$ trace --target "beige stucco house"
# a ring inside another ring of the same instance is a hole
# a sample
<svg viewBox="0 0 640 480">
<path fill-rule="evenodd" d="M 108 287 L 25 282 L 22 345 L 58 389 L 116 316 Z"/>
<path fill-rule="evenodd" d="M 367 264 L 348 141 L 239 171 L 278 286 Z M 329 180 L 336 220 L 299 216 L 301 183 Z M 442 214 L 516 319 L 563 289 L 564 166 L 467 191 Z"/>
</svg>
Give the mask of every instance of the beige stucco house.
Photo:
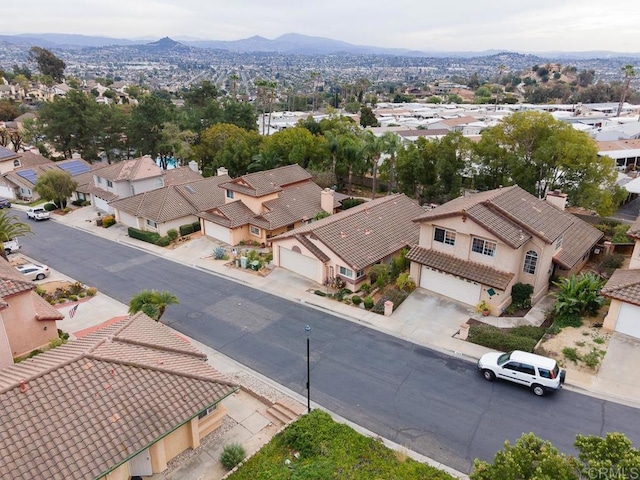
<svg viewBox="0 0 640 480">
<path fill-rule="evenodd" d="M 614 272 L 601 291 L 602 295 L 611 299 L 610 306 L 603 323 L 603 327 L 618 332 L 640 339 L 640 216 L 629 229 L 627 235 L 635 239 L 635 245 L 628 269 L 619 269 Z"/>
<path fill-rule="evenodd" d="M 516 283 L 525 283 L 534 286 L 532 301 L 536 302 L 547 292 L 551 275 L 565 276 L 579 271 L 588 260 L 592 249 L 602 237 L 602 232 L 564 210 L 567 195 L 550 191 L 546 201 L 539 199 L 517 186 L 512 186 L 460 197 L 424 213 L 414 220 L 420 225 L 420 242 L 406 256 L 411 260 L 411 275 L 419 286 L 469 305 L 476 305 L 485 299 L 494 314 L 498 314 L 511 303 L 511 288 Z"/>
<path fill-rule="evenodd" d="M 153 231 L 163 236 L 171 229 L 178 230 L 180 226 L 193 223 L 199 221 L 198 213 L 224 204 L 224 190 L 218 186 L 231 180 L 228 174 L 205 178 L 200 178 L 177 185 L 172 185 L 113 201 L 110 204 L 119 223 L 142 230 Z"/>
<path fill-rule="evenodd" d="M 52 340 L 58 338 L 57 326 L 56 321 L 61 320 L 65 317 L 47 302 L 35 293 L 36 284 L 27 280 L 10 264 L 0 257 L 0 368 L 12 365 L 14 357 L 23 356 L 38 348 L 45 346 Z"/>
<path fill-rule="evenodd" d="M 371 266 L 380 263 L 389 263 L 393 257 L 399 255 L 400 251 L 417 243 L 419 234 L 419 227 L 412 219 L 424 212 L 418 203 L 401 194 L 397 194 L 379 198 L 300 227 L 271 239 L 273 250 L 273 263 L 277 266 L 291 270 L 322 285 L 336 278 L 341 278 L 352 291 L 357 291 L 362 283 L 369 281 L 368 273 Z M 326 190 L 322 193 L 330 196 L 332 192 Z"/>
<path fill-rule="evenodd" d="M 270 170 L 245 175 L 222 184 L 218 187 L 224 191 L 224 202 L 199 214 L 202 232 L 206 235 L 231 245 L 236 245 L 242 242 L 255 242 L 267 244 L 271 238 L 307 223 L 312 222 L 317 214 L 323 211 L 333 213 L 340 205 L 338 198 L 344 198 L 333 193 L 328 196 L 322 197 L 323 189 L 313 182 L 311 174 L 298 165 L 294 164 Z"/>
<path fill-rule="evenodd" d="M 92 479 L 125 480 L 135 476 L 150 476 L 166 469 L 169 461 L 187 449 L 198 447 L 202 439 L 221 425 L 227 410 L 221 402 L 239 388 L 207 363 L 205 355 L 161 324 L 140 313 L 0 371 L 0 403 L 3 407 L 3 417 L 0 426 L 0 478 Z"/>
</svg>

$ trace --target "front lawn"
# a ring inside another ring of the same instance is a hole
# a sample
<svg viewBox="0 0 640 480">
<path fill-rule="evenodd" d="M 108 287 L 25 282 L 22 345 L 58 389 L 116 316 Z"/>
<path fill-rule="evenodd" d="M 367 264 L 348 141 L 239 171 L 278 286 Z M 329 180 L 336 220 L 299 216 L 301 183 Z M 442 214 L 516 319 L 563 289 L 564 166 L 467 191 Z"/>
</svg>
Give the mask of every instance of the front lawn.
<svg viewBox="0 0 640 480">
<path fill-rule="evenodd" d="M 391 450 L 381 443 L 372 438 L 361 435 L 346 425 L 334 422 L 328 413 L 319 410 L 315 410 L 303 416 L 277 435 L 272 440 L 228 478 L 234 480 L 324 480 L 328 479 L 355 480 L 388 479 L 403 480 L 455 480 L 449 474 L 409 458 L 404 453 Z"/>
</svg>

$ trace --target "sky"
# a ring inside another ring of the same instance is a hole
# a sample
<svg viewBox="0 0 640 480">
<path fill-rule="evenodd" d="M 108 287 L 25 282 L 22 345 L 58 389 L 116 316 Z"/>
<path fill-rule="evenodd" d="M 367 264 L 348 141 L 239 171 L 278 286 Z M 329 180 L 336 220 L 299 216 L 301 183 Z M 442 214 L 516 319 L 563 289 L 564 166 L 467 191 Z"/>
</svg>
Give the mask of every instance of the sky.
<svg viewBox="0 0 640 480">
<path fill-rule="evenodd" d="M 421 0 L 226 0 L 68 0 L 57 2 L 46 0 L 30 0 L 27 16 L 21 2 L 12 1 L 3 3 L 0 34 L 34 33 L 67 33 L 135 39 L 157 39 L 163 37 L 215 40 L 236 40 L 257 35 L 272 39 L 289 32 L 344 41 L 354 44 L 428 51 L 465 51 L 504 50 L 521 52 L 572 51 L 606 50 L 620 52 L 640 52 L 640 9 L 636 0 L 558 0 L 543 2 L 520 2 L 513 0 L 458 0 L 452 3 Z"/>
</svg>

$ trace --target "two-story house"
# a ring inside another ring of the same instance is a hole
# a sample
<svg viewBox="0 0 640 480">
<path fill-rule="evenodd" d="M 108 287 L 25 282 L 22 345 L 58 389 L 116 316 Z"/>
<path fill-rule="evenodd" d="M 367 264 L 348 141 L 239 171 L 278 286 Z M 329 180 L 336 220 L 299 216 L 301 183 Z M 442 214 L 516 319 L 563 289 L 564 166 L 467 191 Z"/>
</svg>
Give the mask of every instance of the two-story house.
<svg viewBox="0 0 640 480">
<path fill-rule="evenodd" d="M 203 234 L 232 245 L 236 245 L 242 241 L 254 241 L 260 243 L 266 243 L 274 236 L 313 221 L 316 215 L 323 210 L 332 213 L 340 206 L 340 199 L 347 197 L 334 195 L 329 204 L 321 204 L 321 196 L 322 188 L 313 182 L 311 174 L 298 165 L 294 164 L 270 170 L 244 175 L 218 186 L 224 190 L 224 204 L 199 213 Z"/>
<path fill-rule="evenodd" d="M 498 314 L 511 303 L 511 288 L 516 283 L 525 283 L 534 286 L 532 301 L 536 302 L 547 292 L 551 275 L 567 275 L 579 271 L 588 260 L 592 249 L 602 237 L 601 232 L 578 218 L 564 211 L 566 195 L 558 192 L 549 192 L 546 201 L 539 199 L 517 186 L 512 186 L 460 197 L 424 213 L 414 220 L 420 224 L 420 242 L 406 256 L 411 260 L 411 275 L 419 286 L 469 305 L 475 305 L 485 299 L 493 313 Z"/>
</svg>

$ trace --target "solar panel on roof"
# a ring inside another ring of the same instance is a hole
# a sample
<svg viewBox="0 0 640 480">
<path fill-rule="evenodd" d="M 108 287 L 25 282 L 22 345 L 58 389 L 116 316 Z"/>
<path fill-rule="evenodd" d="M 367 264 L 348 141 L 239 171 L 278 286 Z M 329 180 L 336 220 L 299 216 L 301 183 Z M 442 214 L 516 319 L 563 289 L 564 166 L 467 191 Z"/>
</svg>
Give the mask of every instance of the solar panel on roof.
<svg viewBox="0 0 640 480">
<path fill-rule="evenodd" d="M 79 160 L 76 160 L 57 165 L 62 169 L 67 172 L 72 176 L 75 176 L 90 171 L 91 168 L 85 163 Z"/>
<path fill-rule="evenodd" d="M 35 170 L 31 169 L 27 169 L 16 172 L 19 176 L 25 179 L 31 183 L 34 184 L 36 183 L 37 177 Z"/>
<path fill-rule="evenodd" d="M 185 185 L 185 188 L 189 193 L 194 194 L 196 193 L 192 186 L 190 185 Z"/>
</svg>

